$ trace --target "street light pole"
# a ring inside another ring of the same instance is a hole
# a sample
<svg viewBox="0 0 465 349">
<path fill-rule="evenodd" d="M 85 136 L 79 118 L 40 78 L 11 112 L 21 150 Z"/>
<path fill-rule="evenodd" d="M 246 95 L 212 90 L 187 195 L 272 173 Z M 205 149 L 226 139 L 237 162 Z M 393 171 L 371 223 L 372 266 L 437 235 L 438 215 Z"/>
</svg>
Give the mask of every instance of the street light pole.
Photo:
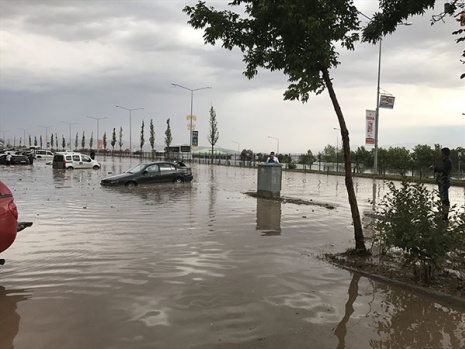
<svg viewBox="0 0 465 349">
<path fill-rule="evenodd" d="M 464 157 L 464 153 L 461 151 L 459 155 L 458 164 L 459 178 L 461 178 L 461 162 L 464 161 L 465 161 L 463 155 Z M 462 113 L 463 116 L 465 116 L 465 113 Z"/>
<path fill-rule="evenodd" d="M 336 149 L 336 172 L 338 172 L 338 142 L 339 138 L 337 136 Z M 333 130 L 341 131 L 340 130 L 339 128 L 333 128 Z"/>
<path fill-rule="evenodd" d="M 238 145 L 238 154 L 240 154 L 240 143 L 235 141 L 231 141 L 234 143 Z"/>
<path fill-rule="evenodd" d="M 209 86 L 205 87 L 197 88 L 193 89 L 179 85 L 180 84 L 171 83 L 175 87 L 179 87 L 183 89 L 187 90 L 191 92 L 190 111 L 190 156 L 192 160 L 192 144 L 193 124 L 193 102 L 194 92 L 197 91 L 206 89 L 210 89 L 213 88 Z"/>
<path fill-rule="evenodd" d="M 37 125 L 40 127 L 45 128 L 46 135 L 45 133 L 46 150 L 48 147 L 47 148 L 48 133 L 48 129 L 52 127 L 51 125 L 49 126 L 45 126 Z"/>
<path fill-rule="evenodd" d="M 130 123 L 130 154 L 132 154 L 132 111 L 138 110 L 142 110 L 145 108 L 127 108 L 122 106 L 118 106 L 118 104 L 116 107 L 129 111 Z"/>
<path fill-rule="evenodd" d="M 23 130 L 24 135 L 23 138 L 24 136 L 23 141 L 23 147 L 25 147 L 26 143 L 26 130 L 30 130 L 28 129 L 22 128 L 18 128 L 19 130 Z"/>
<path fill-rule="evenodd" d="M 89 118 L 93 119 L 97 121 L 97 153 L 99 152 L 99 148 L 98 144 L 99 138 L 99 121 L 103 119 L 107 119 L 109 117 L 104 117 L 96 118 L 98 117 L 86 116 Z"/>
<path fill-rule="evenodd" d="M 271 138 L 277 140 L 277 144 L 276 157 L 278 156 L 279 152 L 279 138 L 271 136 L 268 136 L 268 138 Z"/>
<path fill-rule="evenodd" d="M 374 175 L 375 177 L 378 171 L 378 135 L 379 119 L 380 97 L 380 82 L 381 66 L 382 44 L 382 39 L 380 39 L 379 44 L 378 70 L 377 85 L 377 90 L 376 113 L 375 132 L 375 136 L 374 163 Z M 409 22 L 405 22 L 403 23 L 399 23 L 399 25 L 402 25 L 409 26 L 413 24 Z"/>
<path fill-rule="evenodd" d="M 375 142 L 374 147 L 375 145 L 374 154 L 374 176 L 376 176 L 378 169 L 378 135 L 379 117 L 380 95 L 380 79 L 381 65 L 382 43 L 382 38 L 379 41 L 379 48 L 378 67 L 377 90 L 376 112 L 375 117 L 376 118 L 375 123 Z M 374 19 L 369 17 L 362 12 L 358 11 L 359 15 L 360 14 L 371 21 Z M 409 22 L 402 22 L 398 24 L 408 26 L 413 24 Z"/>
<path fill-rule="evenodd" d="M 374 161 L 374 175 L 375 177 L 378 171 L 378 134 L 379 118 L 379 114 L 380 92 L 380 78 L 381 64 L 382 44 L 382 40 L 380 40 L 379 45 L 378 69 L 377 86 L 377 92 L 375 124 L 375 128 Z"/>
<path fill-rule="evenodd" d="M 3 147 L 5 148 L 7 147 L 7 143 L 9 142 L 7 142 L 5 134 L 10 131 L 5 130 L 2 130 L 3 136 Z"/>
<path fill-rule="evenodd" d="M 72 150 L 71 135 L 71 126 L 79 123 L 71 123 L 64 121 L 60 121 L 62 122 L 69 125 L 69 143 L 70 151 Z"/>
</svg>

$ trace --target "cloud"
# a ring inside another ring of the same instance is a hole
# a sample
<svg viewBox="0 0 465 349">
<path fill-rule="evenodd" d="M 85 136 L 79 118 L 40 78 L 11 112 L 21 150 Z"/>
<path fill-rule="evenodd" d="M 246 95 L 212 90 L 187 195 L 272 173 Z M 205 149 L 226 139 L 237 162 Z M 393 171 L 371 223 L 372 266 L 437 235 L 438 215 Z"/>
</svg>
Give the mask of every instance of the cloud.
<svg viewBox="0 0 465 349">
<path fill-rule="evenodd" d="M 167 117 L 171 119 L 174 144 L 190 144 L 185 116 L 190 113 L 191 92 L 171 85 L 175 83 L 194 89 L 211 85 L 211 90 L 196 91 L 193 96 L 193 111 L 197 118 L 200 145 L 207 146 L 209 109 L 213 105 L 217 113 L 220 136 L 218 146 L 235 150 L 239 141 L 242 148 L 267 152 L 277 144 L 267 136 L 279 137 L 282 152 L 305 152 L 310 148 L 315 154 L 326 145 L 336 143 L 338 123 L 327 90 L 318 96 L 312 95 L 307 103 L 283 101 L 283 94 L 288 85 L 287 78 L 280 72 L 260 71 L 256 78 L 249 80 L 242 75 L 245 68 L 240 50 L 227 51 L 218 46 L 203 45 L 202 30 L 195 30 L 187 24 L 188 17 L 181 11 L 185 4 L 193 5 L 197 1 L 17 1 L 3 0 L 0 15 L 0 131 L 11 139 L 22 137 L 25 124 L 33 136 L 43 134 L 45 130 L 38 125 L 52 125 L 51 132 L 69 135 L 69 123 L 76 123 L 71 131 L 89 134 L 96 131 L 96 123 L 85 116 L 108 117 L 100 122 L 100 133 L 110 134 L 113 128 L 123 127 L 126 145 L 128 145 L 129 113 L 114 106 L 120 105 L 130 108 L 145 108 L 132 114 L 133 141 L 137 139 L 142 119 L 148 124 L 153 118 L 157 135 L 156 144 L 162 146 Z M 403 26 L 382 41 L 381 89 L 396 96 L 395 109 L 381 111 L 380 145 L 410 143 L 414 138 L 418 143 L 433 144 L 442 139 L 454 148 L 465 143 L 459 129 L 465 128 L 465 105 L 463 80 L 458 79 L 464 67 L 459 61 L 461 50 L 450 33 L 458 27 L 455 21 L 446 19 L 445 23 L 430 26 L 431 11 L 425 15 L 411 18 L 412 26 Z M 350 133 L 352 145 L 364 145 L 365 109 L 375 109 L 378 68 L 378 45 L 357 42 L 355 51 L 340 50 L 341 65 L 330 72 Z M 368 16 L 375 11 L 375 2 L 355 1 Z M 227 7 L 223 2 L 207 1 L 207 5 Z"/>
</svg>

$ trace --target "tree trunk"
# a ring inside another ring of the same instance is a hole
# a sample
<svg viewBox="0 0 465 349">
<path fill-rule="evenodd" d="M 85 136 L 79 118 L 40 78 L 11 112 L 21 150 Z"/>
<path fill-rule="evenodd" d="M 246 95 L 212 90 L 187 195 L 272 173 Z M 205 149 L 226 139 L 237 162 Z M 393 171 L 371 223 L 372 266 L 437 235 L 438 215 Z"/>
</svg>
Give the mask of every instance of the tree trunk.
<svg viewBox="0 0 465 349">
<path fill-rule="evenodd" d="M 348 194 L 348 197 L 352 215 L 354 229 L 355 245 L 355 249 L 362 252 L 366 252 L 362 225 L 356 197 L 353 185 L 353 180 L 351 170 L 350 150 L 349 133 L 340 107 L 330 78 L 328 70 L 325 67 L 322 71 L 324 81 L 327 88 L 334 108 L 338 119 L 341 132 L 344 155 L 345 179 L 345 183 Z"/>
</svg>

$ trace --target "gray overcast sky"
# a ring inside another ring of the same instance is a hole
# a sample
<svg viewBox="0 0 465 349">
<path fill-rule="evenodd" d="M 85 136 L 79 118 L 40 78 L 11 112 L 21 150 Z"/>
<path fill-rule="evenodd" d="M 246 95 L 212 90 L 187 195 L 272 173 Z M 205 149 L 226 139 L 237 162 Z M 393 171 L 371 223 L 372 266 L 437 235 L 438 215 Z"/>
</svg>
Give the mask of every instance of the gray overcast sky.
<svg viewBox="0 0 465 349">
<path fill-rule="evenodd" d="M 276 149 L 279 140 L 279 152 L 319 152 L 328 144 L 337 145 L 339 137 L 337 119 L 327 92 L 311 97 L 308 103 L 283 101 L 283 93 L 288 84 L 283 73 L 262 71 L 251 81 L 242 75 L 244 68 L 241 52 L 203 45 L 202 31 L 191 28 L 182 9 L 187 4 L 193 5 L 197 1 L 121 0 L 82 1 L 0 0 L 0 136 L 19 144 L 19 138 L 53 133 L 68 140 L 71 126 L 72 144 L 78 132 L 80 141 L 83 130 L 88 140 L 92 131 L 96 140 L 97 121 L 87 117 L 104 118 L 99 123 L 100 139 L 105 131 L 110 139 L 113 128 L 123 127 L 124 148 L 129 148 L 129 112 L 114 106 L 145 109 L 132 112 L 132 142 L 134 147 L 139 147 L 141 121 L 145 122 L 147 144 L 150 119 L 154 121 L 157 149 L 163 148 L 167 117 L 171 119 L 173 145 L 190 144 L 186 117 L 190 112 L 190 92 L 171 84 L 175 83 L 193 89 L 209 86 L 213 88 L 194 92 L 194 111 L 200 146 L 209 146 L 207 139 L 210 105 L 216 110 L 220 136 L 217 147 L 231 149 L 244 148 L 265 152 Z M 461 27 L 450 17 L 445 22 L 430 26 L 431 14 L 442 12 L 439 7 L 434 11 L 410 19 L 412 26 L 403 26 L 382 41 L 381 88 L 396 97 L 394 110 L 380 109 L 379 147 L 404 146 L 410 148 L 417 144 L 439 144 L 453 148 L 465 145 L 465 82 L 459 78 L 465 67 L 459 60 L 464 46 L 456 44 L 451 33 Z M 337 95 L 349 129 L 352 149 L 365 144 L 365 109 L 375 109 L 378 62 L 378 46 L 360 42 L 354 51 L 341 51 L 341 65 L 331 72 Z M 377 10 L 378 0 L 354 0 L 359 10 L 369 16 Z M 207 1 L 207 5 L 226 8 L 227 1 Z"/>
</svg>

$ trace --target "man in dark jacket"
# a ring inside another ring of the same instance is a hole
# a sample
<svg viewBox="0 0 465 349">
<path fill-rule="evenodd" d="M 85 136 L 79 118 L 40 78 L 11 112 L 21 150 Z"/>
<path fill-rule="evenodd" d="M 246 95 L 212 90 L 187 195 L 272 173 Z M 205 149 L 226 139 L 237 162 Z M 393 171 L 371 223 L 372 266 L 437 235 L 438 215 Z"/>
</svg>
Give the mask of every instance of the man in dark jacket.
<svg viewBox="0 0 465 349">
<path fill-rule="evenodd" d="M 452 162 L 450 158 L 450 149 L 446 147 L 441 149 L 441 163 L 435 166 L 432 166 L 432 168 L 436 174 L 436 181 L 438 184 L 438 188 L 442 204 L 443 215 L 444 215 L 443 219 L 447 221 L 450 207 L 449 195 L 448 191 L 450 186 L 450 178 L 452 167 Z"/>
</svg>

